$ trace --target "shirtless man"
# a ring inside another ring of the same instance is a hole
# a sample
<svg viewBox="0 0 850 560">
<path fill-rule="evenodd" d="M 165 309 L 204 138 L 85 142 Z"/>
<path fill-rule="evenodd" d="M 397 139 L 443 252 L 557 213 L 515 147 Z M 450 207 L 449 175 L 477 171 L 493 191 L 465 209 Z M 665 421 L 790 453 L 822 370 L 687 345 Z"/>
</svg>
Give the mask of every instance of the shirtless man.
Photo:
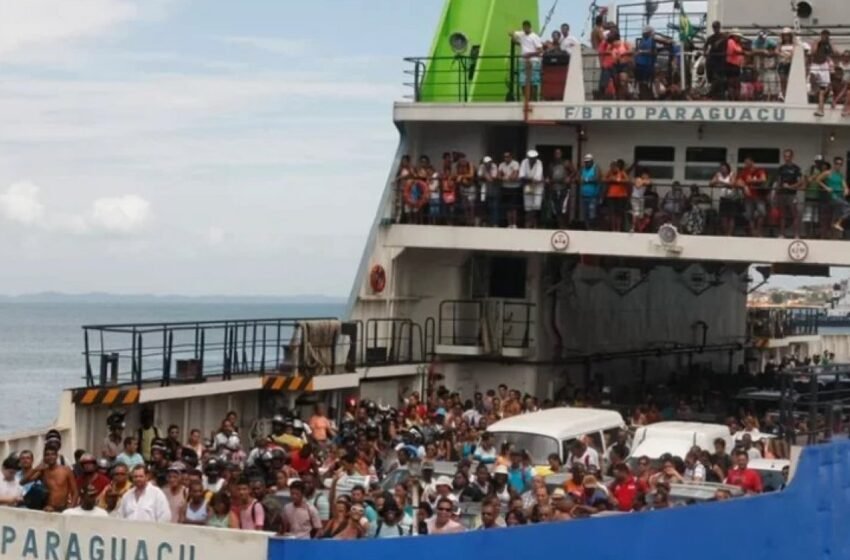
<svg viewBox="0 0 850 560">
<path fill-rule="evenodd" d="M 76 504 L 78 497 L 78 491 L 73 471 L 69 467 L 58 464 L 58 450 L 52 446 L 47 446 L 44 451 L 42 463 L 27 476 L 26 482 L 41 479 L 48 491 L 47 505 L 44 511 L 49 512 L 61 512 L 67 508 Z"/>
</svg>

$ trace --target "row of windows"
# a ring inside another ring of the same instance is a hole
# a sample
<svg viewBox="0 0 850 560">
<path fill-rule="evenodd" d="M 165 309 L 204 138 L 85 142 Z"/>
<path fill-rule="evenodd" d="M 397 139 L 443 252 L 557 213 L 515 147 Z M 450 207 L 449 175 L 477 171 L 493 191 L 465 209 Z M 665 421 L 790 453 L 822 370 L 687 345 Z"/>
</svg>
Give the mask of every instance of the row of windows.
<svg viewBox="0 0 850 560">
<path fill-rule="evenodd" d="M 695 147 L 686 149 L 685 181 L 710 181 L 721 164 L 728 161 L 728 149 L 720 147 Z M 675 148 L 662 146 L 637 146 L 634 152 L 634 160 L 637 166 L 647 168 L 654 179 L 663 180 L 672 180 L 675 175 Z M 781 164 L 781 150 L 772 148 L 739 148 L 738 153 L 738 166 L 743 165 L 745 159 L 749 157 L 753 159 L 756 164 L 767 170 L 770 176 Z"/>
</svg>

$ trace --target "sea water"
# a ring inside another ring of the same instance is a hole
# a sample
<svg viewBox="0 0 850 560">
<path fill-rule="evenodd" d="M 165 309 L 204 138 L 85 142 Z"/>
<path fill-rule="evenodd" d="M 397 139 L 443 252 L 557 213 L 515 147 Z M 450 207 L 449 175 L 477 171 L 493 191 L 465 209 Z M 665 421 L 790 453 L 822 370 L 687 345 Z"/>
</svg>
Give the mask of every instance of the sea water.
<svg viewBox="0 0 850 560">
<path fill-rule="evenodd" d="M 162 302 L 128 303 L 120 302 L 98 303 L 58 302 L 27 303 L 11 301 L 0 303 L 0 417 L 0 433 L 45 427 L 53 423 L 58 409 L 58 398 L 64 388 L 85 386 L 82 325 L 102 324 L 235 319 L 339 316 L 344 310 L 343 304 L 327 303 L 206 303 Z"/>
</svg>

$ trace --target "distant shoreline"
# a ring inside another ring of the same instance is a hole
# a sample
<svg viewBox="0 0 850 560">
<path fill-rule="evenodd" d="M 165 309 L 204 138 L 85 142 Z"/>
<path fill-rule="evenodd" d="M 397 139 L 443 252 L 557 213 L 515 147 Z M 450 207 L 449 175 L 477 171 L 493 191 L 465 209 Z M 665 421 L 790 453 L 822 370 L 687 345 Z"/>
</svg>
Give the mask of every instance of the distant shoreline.
<svg viewBox="0 0 850 560">
<path fill-rule="evenodd" d="M 40 293 L 11 296 L 0 295 L 0 303 L 142 303 L 233 304 L 276 304 L 299 305 L 338 305 L 343 304 L 348 300 L 343 297 L 317 295 L 313 294 L 290 296 L 253 296 L 207 295 L 196 296 L 180 295 L 162 295 L 144 294 L 134 295 L 98 293 L 82 294 Z"/>
</svg>

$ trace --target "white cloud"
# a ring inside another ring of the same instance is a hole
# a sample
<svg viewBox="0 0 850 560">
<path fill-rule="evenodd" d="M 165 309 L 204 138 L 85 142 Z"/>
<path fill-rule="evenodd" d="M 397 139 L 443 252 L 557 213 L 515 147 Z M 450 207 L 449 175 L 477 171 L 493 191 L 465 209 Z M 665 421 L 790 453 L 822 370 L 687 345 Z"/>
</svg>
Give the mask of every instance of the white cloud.
<svg viewBox="0 0 850 560">
<path fill-rule="evenodd" d="M 145 199 L 137 195 L 125 195 L 120 197 L 102 198 L 95 200 L 92 207 L 91 221 L 94 227 L 108 232 L 119 233 L 131 233 L 144 227 L 150 219 L 150 203 Z"/>
<path fill-rule="evenodd" d="M 0 214 L 9 221 L 26 225 L 34 225 L 39 223 L 44 215 L 44 207 L 39 198 L 39 187 L 29 182 L 20 182 L 11 185 L 4 194 L 0 194 Z"/>
<path fill-rule="evenodd" d="M 33 54 L 59 45 L 65 48 L 77 41 L 112 31 L 116 25 L 129 21 L 137 17 L 142 4 L 141 0 L 27 0 L 0 0 L 0 60 L 9 61 L 20 55 L 31 59 Z"/>
<path fill-rule="evenodd" d="M 308 51 L 309 44 L 305 41 L 278 38 L 274 37 L 240 36 L 230 36 L 221 38 L 222 41 L 228 44 L 264 51 L 274 54 L 286 56 L 295 56 L 303 54 Z"/>
<path fill-rule="evenodd" d="M 42 192 L 39 186 L 30 181 L 13 183 L 0 197 L 0 217 L 9 222 L 35 230 L 60 233 L 85 234 L 102 232 L 107 233 L 132 233 L 143 229 L 151 217 L 151 203 L 138 195 L 126 195 L 115 197 L 105 197 L 94 200 L 87 215 L 66 212 L 47 208 L 42 201 Z M 60 204 L 53 204 L 54 209 Z"/>
</svg>

